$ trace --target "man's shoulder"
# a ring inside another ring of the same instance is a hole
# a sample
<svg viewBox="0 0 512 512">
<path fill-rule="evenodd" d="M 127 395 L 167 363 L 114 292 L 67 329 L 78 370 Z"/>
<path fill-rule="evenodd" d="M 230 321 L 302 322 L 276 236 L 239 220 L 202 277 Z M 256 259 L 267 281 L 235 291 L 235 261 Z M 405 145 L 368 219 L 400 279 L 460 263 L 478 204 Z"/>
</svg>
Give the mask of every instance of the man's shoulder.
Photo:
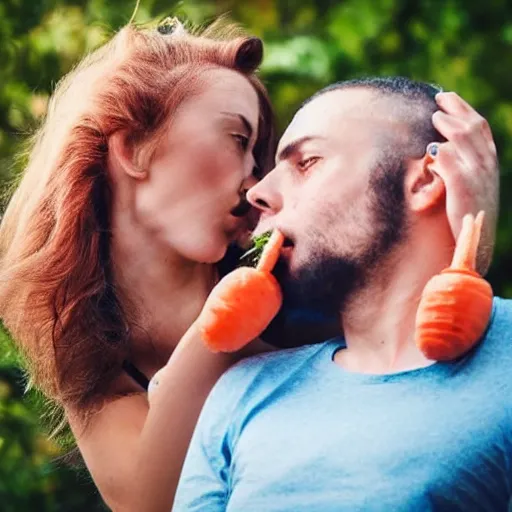
<svg viewBox="0 0 512 512">
<path fill-rule="evenodd" d="M 241 380 L 252 379 L 263 372 L 267 375 L 276 372 L 288 371 L 295 366 L 301 364 L 317 354 L 325 348 L 326 342 L 317 344 L 285 349 L 279 349 L 249 357 L 242 360 L 229 369 L 221 378 L 229 380 Z"/>
<path fill-rule="evenodd" d="M 309 368 L 312 360 L 326 349 L 333 341 L 329 341 L 295 348 L 281 349 L 245 358 L 226 371 L 216 384 L 209 398 L 232 401 L 247 400 L 251 396 L 260 392 L 267 393 L 292 375 Z"/>
<path fill-rule="evenodd" d="M 502 298 L 504 297 L 494 296 L 495 309 L 495 313 L 506 318 L 508 317 L 509 320 L 512 324 L 512 299 Z"/>
<path fill-rule="evenodd" d="M 499 297 L 494 297 L 492 314 L 488 328 L 482 342 L 476 352 L 479 360 L 485 360 L 492 359 L 492 366 L 496 371 L 501 365 L 509 371 L 510 364 L 512 360 L 512 300 Z"/>
<path fill-rule="evenodd" d="M 491 320 L 488 330 L 489 334 L 504 335 L 512 335 L 512 300 L 495 296 L 493 303 L 493 308 Z"/>
</svg>

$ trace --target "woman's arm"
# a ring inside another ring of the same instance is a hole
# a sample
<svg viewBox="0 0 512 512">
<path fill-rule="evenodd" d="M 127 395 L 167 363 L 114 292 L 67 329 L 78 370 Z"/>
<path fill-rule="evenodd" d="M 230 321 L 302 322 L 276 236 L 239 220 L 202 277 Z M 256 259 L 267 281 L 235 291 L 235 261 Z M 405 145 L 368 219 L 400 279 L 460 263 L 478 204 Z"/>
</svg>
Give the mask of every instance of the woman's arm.
<svg viewBox="0 0 512 512">
<path fill-rule="evenodd" d="M 107 406 L 94 420 L 94 426 L 81 435 L 75 428 L 78 443 L 87 464 L 105 500 L 116 511 L 166 512 L 171 509 L 185 456 L 200 412 L 209 393 L 218 379 L 227 368 L 244 356 L 271 348 L 261 342 L 254 342 L 245 349 L 237 350 L 263 331 L 279 310 L 282 300 L 280 288 L 271 271 L 277 261 L 284 237 L 278 230 L 274 230 L 255 269 L 242 267 L 225 276 L 212 290 L 199 316 L 180 341 L 165 367 L 158 372 L 158 384 L 149 394 L 149 405 L 133 397 L 119 400 Z M 215 354 L 211 350 L 222 351 Z"/>
<path fill-rule="evenodd" d="M 104 500 L 115 512 L 170 511 L 187 449 L 199 415 L 207 396 L 222 373 L 242 357 L 272 349 L 261 342 L 255 342 L 236 354 L 212 354 L 206 347 L 195 330 L 190 330 L 181 341 L 166 365 L 158 374 L 158 385 L 151 393 L 150 406 L 145 395 L 141 394 L 132 395 L 109 402 L 99 413 L 95 415 L 84 430 L 72 411 L 69 415 L 70 422 L 86 464 Z"/>
</svg>

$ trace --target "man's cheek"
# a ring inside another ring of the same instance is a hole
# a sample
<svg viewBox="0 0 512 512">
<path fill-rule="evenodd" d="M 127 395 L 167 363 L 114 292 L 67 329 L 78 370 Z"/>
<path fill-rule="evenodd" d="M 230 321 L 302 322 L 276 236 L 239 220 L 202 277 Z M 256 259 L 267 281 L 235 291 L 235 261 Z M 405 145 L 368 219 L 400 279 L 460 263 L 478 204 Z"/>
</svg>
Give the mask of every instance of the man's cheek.
<svg viewBox="0 0 512 512">
<path fill-rule="evenodd" d="M 290 258 L 290 269 L 291 273 L 295 274 L 301 269 L 308 266 L 315 258 L 318 248 L 312 239 L 305 234 L 297 241 Z"/>
</svg>

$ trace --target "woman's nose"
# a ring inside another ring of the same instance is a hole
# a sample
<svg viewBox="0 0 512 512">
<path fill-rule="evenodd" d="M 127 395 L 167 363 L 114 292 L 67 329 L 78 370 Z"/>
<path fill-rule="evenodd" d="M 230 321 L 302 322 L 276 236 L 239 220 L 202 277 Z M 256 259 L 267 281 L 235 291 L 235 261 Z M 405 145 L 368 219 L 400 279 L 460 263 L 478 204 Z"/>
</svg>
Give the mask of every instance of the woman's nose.
<svg viewBox="0 0 512 512">
<path fill-rule="evenodd" d="M 247 177 L 245 178 L 242 187 L 244 190 L 248 190 L 255 186 L 258 182 L 258 180 L 252 173 Z"/>
</svg>

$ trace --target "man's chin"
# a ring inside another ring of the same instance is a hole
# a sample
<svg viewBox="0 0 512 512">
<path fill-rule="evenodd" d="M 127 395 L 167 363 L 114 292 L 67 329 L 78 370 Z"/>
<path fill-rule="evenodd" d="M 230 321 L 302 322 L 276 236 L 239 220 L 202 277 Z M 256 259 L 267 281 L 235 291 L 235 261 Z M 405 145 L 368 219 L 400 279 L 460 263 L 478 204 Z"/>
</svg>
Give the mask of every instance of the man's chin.
<svg viewBox="0 0 512 512">
<path fill-rule="evenodd" d="M 359 282 L 360 268 L 352 261 L 340 258 L 323 257 L 314 259 L 306 265 L 295 266 L 292 262 L 281 259 L 276 266 L 275 274 L 283 290 L 283 307 L 287 309 L 302 309 L 321 312 L 328 315 L 339 313 Z"/>
<path fill-rule="evenodd" d="M 332 302 L 331 297 L 327 297 L 325 293 L 325 288 L 321 282 L 315 282 L 304 277 L 304 273 L 299 271 L 295 273 L 289 273 L 281 276 L 278 280 L 282 288 L 283 296 L 283 309 L 290 310 L 312 310 L 330 313 L 337 308 Z"/>
<path fill-rule="evenodd" d="M 302 289 L 302 285 L 300 277 L 300 269 L 295 271 L 291 268 L 289 258 L 281 256 L 275 266 L 273 272 L 281 287 L 283 295 L 283 309 L 293 309 L 307 307 L 308 305 L 303 296 Z"/>
</svg>

